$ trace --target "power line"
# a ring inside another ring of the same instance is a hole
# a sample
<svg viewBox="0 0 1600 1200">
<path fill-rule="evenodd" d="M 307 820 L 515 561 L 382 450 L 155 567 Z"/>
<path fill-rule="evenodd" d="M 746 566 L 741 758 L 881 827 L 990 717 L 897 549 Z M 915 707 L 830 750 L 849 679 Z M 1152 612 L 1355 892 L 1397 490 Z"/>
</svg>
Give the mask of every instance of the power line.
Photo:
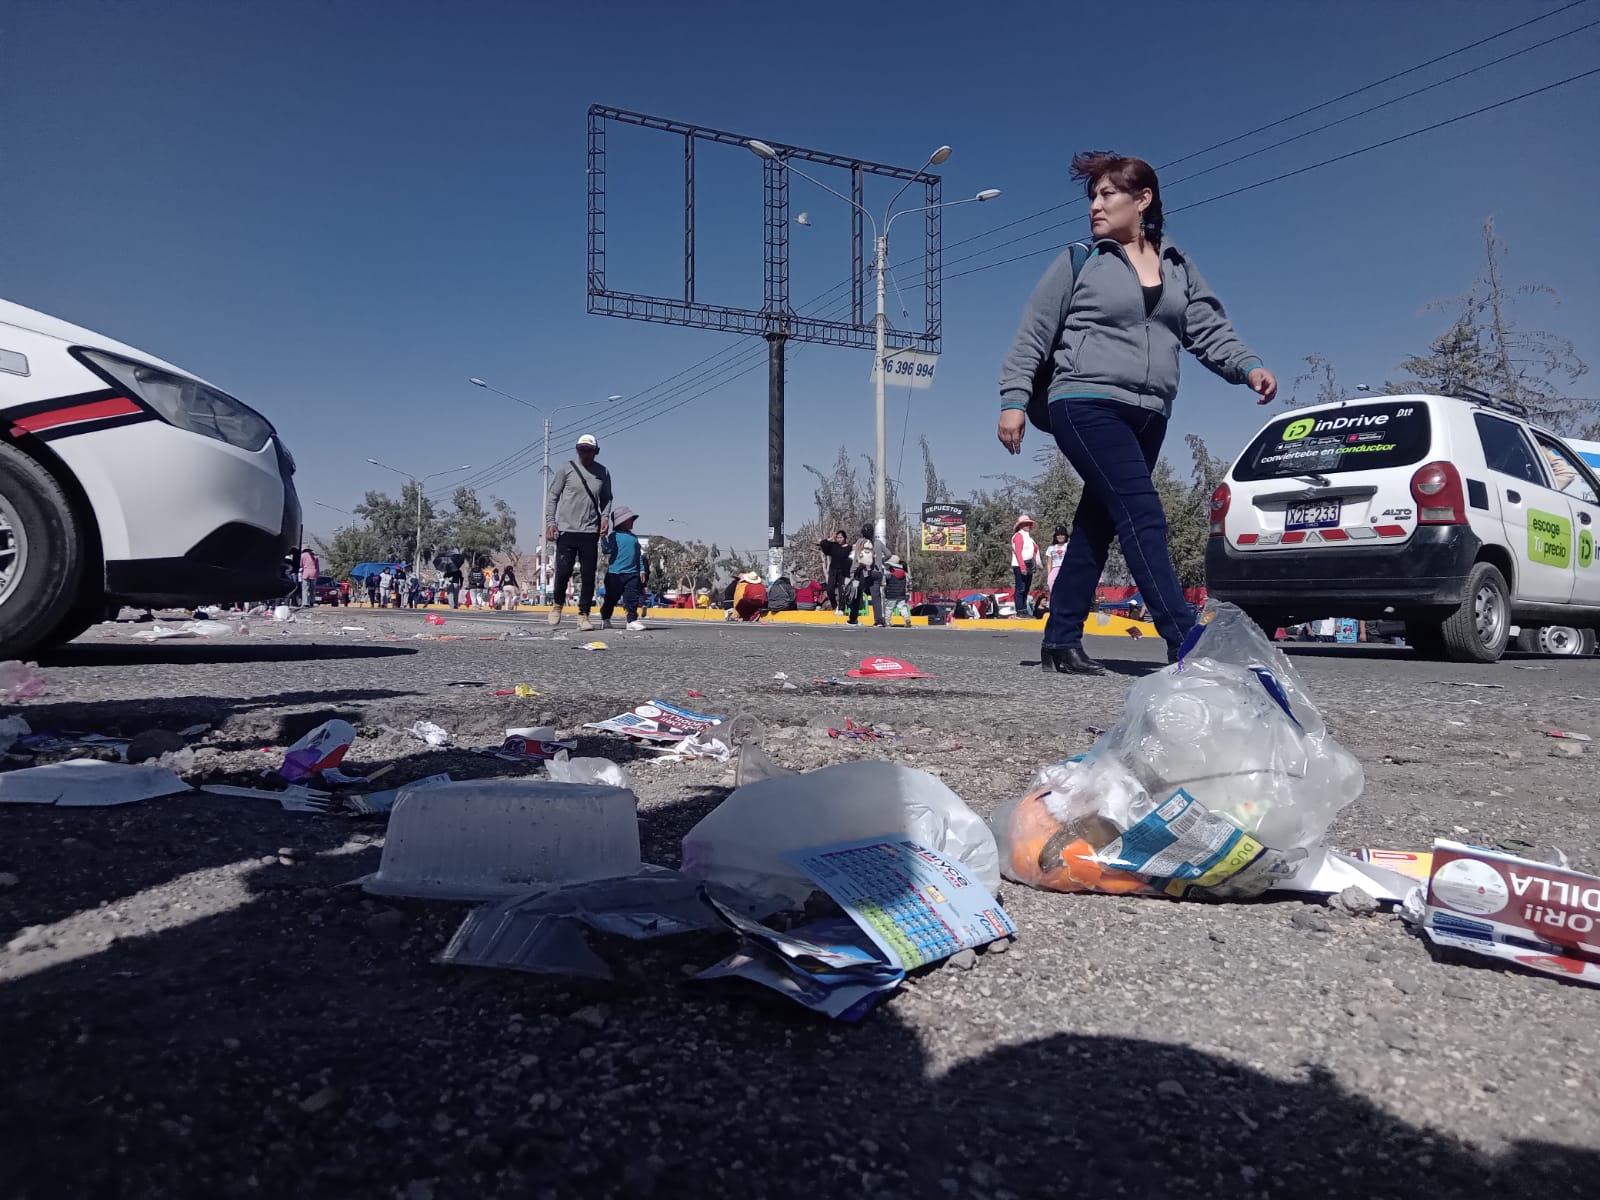
<svg viewBox="0 0 1600 1200">
<path fill-rule="evenodd" d="M 1331 157 L 1172 209 L 1172 214 L 1188 211 L 1340 162 L 1440 129 L 1582 80 L 1600 74 L 1600 66 L 1512 97 Z M 1068 242 L 976 267 L 945 277 L 951 279 L 964 277 L 1062 249 Z"/>
<path fill-rule="evenodd" d="M 1192 152 L 1158 165 L 1155 169 L 1162 171 L 1250 137 L 1280 126 L 1348 99 L 1466 52 L 1498 40 L 1527 27 L 1546 20 L 1590 1 L 1588 0 L 1574 0 L 1561 8 L 1517 24 L 1446 53 L 1393 73 L 1332 98 L 1310 106 L 1287 116 L 1257 127 L 1252 130 L 1230 137 L 1203 149 Z M 1080 201 L 1073 200 L 1060 203 L 956 241 L 949 244 L 945 249 L 950 250 L 987 238 L 995 234 L 1024 223 L 1059 212 L 1070 207 Z M 1343 120 L 1366 114 L 1429 89 L 1424 88 L 1372 107 Z M 1046 229 L 1037 231 L 1033 234 L 1024 235 L 988 248 L 994 250 L 1027 238 L 1048 232 L 1053 226 Z M 1584 26 L 1526 49 L 1535 49 L 1590 27 Z M 1286 144 L 1294 139 L 1289 139 L 1251 153 L 1258 153 Z M 1341 122 L 1332 122 L 1315 130 L 1307 131 L 1304 137 Z M 1203 171 L 1173 182 L 1175 183 L 1198 177 Z M 1506 60 L 1502 58 L 1482 65 L 1491 66 Z M 966 261 L 977 255 L 973 254 L 953 261 Z M 1240 161 L 1237 157 L 1229 163 Z M 1458 74 L 1453 79 L 1462 77 Z M 1508 54 L 1507 58 L 1516 56 Z M 1206 170 L 1218 169 L 1214 167 Z"/>
</svg>

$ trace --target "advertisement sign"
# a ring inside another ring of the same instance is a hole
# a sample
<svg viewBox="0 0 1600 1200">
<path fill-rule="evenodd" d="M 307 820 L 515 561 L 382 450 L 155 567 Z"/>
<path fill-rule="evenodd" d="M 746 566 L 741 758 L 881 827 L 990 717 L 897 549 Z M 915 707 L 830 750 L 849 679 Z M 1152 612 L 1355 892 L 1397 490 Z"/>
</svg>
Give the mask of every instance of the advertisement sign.
<svg viewBox="0 0 1600 1200">
<path fill-rule="evenodd" d="M 922 534 L 921 549 L 926 552 L 965 552 L 967 548 L 967 532 L 968 506 L 963 503 L 927 503 L 922 506 L 921 514 Z"/>
</svg>

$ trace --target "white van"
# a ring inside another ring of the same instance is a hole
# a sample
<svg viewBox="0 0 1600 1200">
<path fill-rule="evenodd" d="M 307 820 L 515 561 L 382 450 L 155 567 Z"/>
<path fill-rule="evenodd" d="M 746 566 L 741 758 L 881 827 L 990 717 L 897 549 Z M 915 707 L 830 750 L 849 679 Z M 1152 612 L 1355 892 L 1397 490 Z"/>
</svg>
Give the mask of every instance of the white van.
<svg viewBox="0 0 1600 1200">
<path fill-rule="evenodd" d="M 1267 627 L 1337 616 L 1404 620 L 1408 641 L 1422 653 L 1461 661 L 1492 662 L 1502 655 L 1519 625 L 1521 648 L 1560 649 L 1542 645 L 1546 629 L 1566 629 L 1591 649 L 1600 619 L 1600 566 L 1595 563 L 1595 537 L 1600 534 L 1600 478 L 1570 444 L 1532 423 L 1521 410 L 1488 399 L 1411 394 L 1359 397 L 1273 417 L 1242 453 L 1212 498 L 1206 581 L 1213 595 L 1237 603 Z"/>
<path fill-rule="evenodd" d="M 0 657 L 15 658 L 37 647 L 71 640 L 117 605 L 160 606 L 285 596 L 291 586 L 287 572 L 301 535 L 301 509 L 293 484 L 294 462 L 270 423 L 256 411 L 188 372 L 123 343 L 9 301 L 0 300 Z"/>
</svg>

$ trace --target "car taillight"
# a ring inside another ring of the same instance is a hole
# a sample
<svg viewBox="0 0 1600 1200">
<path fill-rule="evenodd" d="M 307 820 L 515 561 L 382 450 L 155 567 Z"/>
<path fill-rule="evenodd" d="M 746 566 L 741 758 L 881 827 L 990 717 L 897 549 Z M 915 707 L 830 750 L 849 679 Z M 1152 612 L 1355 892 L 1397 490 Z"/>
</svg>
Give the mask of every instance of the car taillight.
<svg viewBox="0 0 1600 1200">
<path fill-rule="evenodd" d="M 1214 490 L 1210 503 L 1209 532 L 1210 536 L 1222 536 L 1225 531 L 1225 521 L 1231 502 L 1231 491 L 1225 481 Z"/>
<path fill-rule="evenodd" d="M 1460 475 L 1456 468 L 1448 462 L 1434 462 L 1419 468 L 1411 479 L 1411 491 L 1417 506 L 1419 524 L 1467 524 L 1466 503 Z"/>
</svg>

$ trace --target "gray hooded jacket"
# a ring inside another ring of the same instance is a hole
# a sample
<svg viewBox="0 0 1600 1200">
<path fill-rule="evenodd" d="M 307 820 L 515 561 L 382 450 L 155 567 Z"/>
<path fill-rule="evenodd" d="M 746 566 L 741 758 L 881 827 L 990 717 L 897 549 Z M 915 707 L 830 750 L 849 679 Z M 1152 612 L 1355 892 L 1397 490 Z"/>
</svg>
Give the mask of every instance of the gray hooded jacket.
<svg viewBox="0 0 1600 1200">
<path fill-rule="evenodd" d="M 1159 250 L 1163 290 L 1159 303 L 1147 318 L 1139 277 L 1121 245 L 1112 239 L 1098 239 L 1073 286 L 1070 252 L 1063 252 L 1047 270 L 1031 296 L 1000 374 L 1001 409 L 1026 409 L 1036 368 L 1047 354 L 1053 354 L 1055 366 L 1049 399 L 1111 399 L 1170 417 L 1179 382 L 1179 349 L 1188 349 L 1204 365 L 1229 383 L 1242 384 L 1261 360 L 1241 343 L 1221 304 L 1187 256 L 1168 241 Z M 1069 292 L 1071 297 L 1064 324 L 1060 317 Z"/>
</svg>

